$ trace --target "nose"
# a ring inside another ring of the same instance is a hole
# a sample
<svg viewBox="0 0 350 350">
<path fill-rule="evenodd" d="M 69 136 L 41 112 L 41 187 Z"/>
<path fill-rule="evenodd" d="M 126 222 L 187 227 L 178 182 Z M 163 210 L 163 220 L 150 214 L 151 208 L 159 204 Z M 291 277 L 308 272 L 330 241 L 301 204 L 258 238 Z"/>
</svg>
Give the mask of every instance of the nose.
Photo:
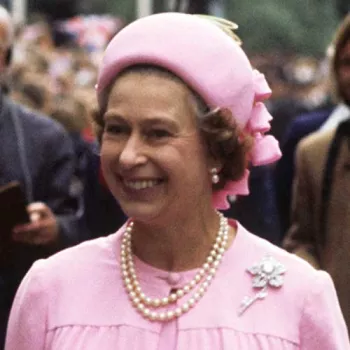
<svg viewBox="0 0 350 350">
<path fill-rule="evenodd" d="M 119 158 L 119 163 L 121 167 L 125 169 L 129 169 L 139 165 L 145 164 L 147 160 L 145 153 L 145 149 L 144 145 L 140 136 L 136 135 L 131 135 L 126 141 L 121 151 Z"/>
</svg>

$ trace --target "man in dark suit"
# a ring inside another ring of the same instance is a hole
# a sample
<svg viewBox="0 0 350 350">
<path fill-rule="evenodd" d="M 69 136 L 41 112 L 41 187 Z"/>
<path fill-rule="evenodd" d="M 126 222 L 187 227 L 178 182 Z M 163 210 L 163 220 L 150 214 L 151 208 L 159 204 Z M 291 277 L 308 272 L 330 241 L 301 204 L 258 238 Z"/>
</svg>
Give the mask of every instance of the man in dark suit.
<svg viewBox="0 0 350 350">
<path fill-rule="evenodd" d="M 10 234 L 12 242 L 16 242 L 12 257 L 0 265 L 0 350 L 3 345 L 7 319 L 15 292 L 22 278 L 35 260 L 46 257 L 60 250 L 80 242 L 83 238 L 80 218 L 76 215 L 79 201 L 72 194 L 70 190 L 75 166 L 73 148 L 68 135 L 59 124 L 47 117 L 38 114 L 10 100 L 2 90 L 0 90 L 0 186 L 5 185 L 13 181 L 19 181 L 25 196 L 30 222 L 26 224 L 16 226 Z M 9 64 L 11 47 L 13 42 L 14 32 L 10 17 L 6 9 L 0 6 L 0 76 L 6 70 Z"/>
</svg>

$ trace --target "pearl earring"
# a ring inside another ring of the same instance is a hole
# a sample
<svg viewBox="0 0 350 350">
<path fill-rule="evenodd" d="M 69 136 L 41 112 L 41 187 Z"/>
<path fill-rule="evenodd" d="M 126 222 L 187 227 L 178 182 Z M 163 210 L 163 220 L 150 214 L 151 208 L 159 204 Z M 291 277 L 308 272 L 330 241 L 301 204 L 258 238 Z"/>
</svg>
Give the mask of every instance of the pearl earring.
<svg viewBox="0 0 350 350">
<path fill-rule="evenodd" d="M 210 172 L 211 172 L 212 178 L 212 182 L 213 184 L 217 184 L 220 180 L 218 173 L 218 172 L 217 168 L 212 168 Z"/>
</svg>

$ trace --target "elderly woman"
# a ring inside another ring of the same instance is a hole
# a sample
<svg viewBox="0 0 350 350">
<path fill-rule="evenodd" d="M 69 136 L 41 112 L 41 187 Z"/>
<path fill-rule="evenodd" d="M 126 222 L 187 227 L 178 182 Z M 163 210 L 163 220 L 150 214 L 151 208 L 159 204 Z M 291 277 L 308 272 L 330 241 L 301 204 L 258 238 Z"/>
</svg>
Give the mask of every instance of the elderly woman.
<svg viewBox="0 0 350 350">
<path fill-rule="evenodd" d="M 91 349 L 210 349 L 343 350 L 350 349 L 347 332 L 331 279 L 327 273 L 315 270 L 307 263 L 246 231 L 237 221 L 226 220 L 217 210 L 227 207 L 226 196 L 247 194 L 248 163 L 265 164 L 276 160 L 280 156 L 278 145 L 272 137 L 263 135 L 269 128 L 270 117 L 262 102 L 271 94 L 264 77 L 253 69 L 232 31 L 234 25 L 224 21 L 183 14 L 168 13 L 150 16 L 136 21 L 119 32 L 108 46 L 100 69 L 97 90 L 100 112 L 96 117 L 101 141 L 101 160 L 106 182 L 129 219 L 117 233 L 81 244 L 35 264 L 24 280 L 17 294 L 10 318 L 6 350 Z"/>
</svg>

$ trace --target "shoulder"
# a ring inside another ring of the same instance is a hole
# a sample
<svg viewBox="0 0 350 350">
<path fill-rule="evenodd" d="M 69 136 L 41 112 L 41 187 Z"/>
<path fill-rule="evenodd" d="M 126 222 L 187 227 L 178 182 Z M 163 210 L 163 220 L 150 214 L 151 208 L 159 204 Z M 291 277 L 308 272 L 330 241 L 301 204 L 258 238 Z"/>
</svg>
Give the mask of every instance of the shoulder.
<svg viewBox="0 0 350 350">
<path fill-rule="evenodd" d="M 74 290 L 83 293 L 88 289 L 93 290 L 96 285 L 95 276 L 104 276 L 115 272 L 115 268 L 117 261 L 115 246 L 119 236 L 115 233 L 110 235 L 86 241 L 75 246 L 61 251 L 45 259 L 38 260 L 28 272 L 29 275 L 40 276 L 45 293 L 59 295 L 62 300 Z"/>
<path fill-rule="evenodd" d="M 333 110 L 333 106 L 332 108 L 325 108 L 302 114 L 292 119 L 288 126 L 288 129 L 284 139 L 284 144 L 290 142 L 293 140 L 299 140 L 309 134 L 317 130 L 327 119 Z"/>
<path fill-rule="evenodd" d="M 24 106 L 17 103 L 11 102 L 12 107 L 21 119 L 21 120 L 25 125 L 25 130 L 36 130 L 38 133 L 44 130 L 46 134 L 45 135 L 49 134 L 50 136 L 55 135 L 63 137 L 67 137 L 68 135 L 63 127 L 57 122 L 52 119 L 48 116 L 38 112 L 31 110 Z"/>
<path fill-rule="evenodd" d="M 114 249 L 114 245 L 118 234 L 116 233 L 109 235 L 89 240 L 67 249 L 61 251 L 44 260 L 48 270 L 55 270 L 59 273 L 61 271 L 65 273 L 75 272 L 75 269 L 80 270 L 87 262 L 90 264 L 94 261 L 101 261 L 101 258 L 107 257 L 113 257 Z M 64 270 L 68 268 L 68 272 Z"/>
<path fill-rule="evenodd" d="M 114 248 L 113 244 L 116 239 L 115 234 L 87 241 L 75 246 L 61 251 L 46 259 L 41 259 L 35 262 L 27 274 L 32 280 L 40 280 L 40 286 L 41 292 L 57 300 L 64 301 L 71 300 L 73 293 L 77 295 L 82 295 L 86 294 L 86 290 L 92 291 L 102 287 L 97 284 L 97 280 L 101 281 L 102 276 L 108 276 L 106 280 L 110 279 L 112 273 L 115 273 L 116 260 Z"/>
<path fill-rule="evenodd" d="M 58 157 L 72 157 L 74 152 L 73 142 L 68 133 L 60 124 L 49 117 L 31 110 L 23 106 L 17 104 L 15 107 L 22 123 L 23 136 L 26 143 L 33 152 L 37 152 L 45 157 L 50 153 L 50 159 L 54 161 Z"/>
<path fill-rule="evenodd" d="M 326 131 L 321 131 L 315 132 L 309 135 L 300 141 L 297 147 L 297 157 L 308 157 L 312 162 L 319 159 L 323 162 L 326 156 L 331 143 L 335 134 L 335 130 L 328 130 Z"/>
<path fill-rule="evenodd" d="M 241 226 L 239 230 L 244 234 L 246 243 L 245 245 L 249 246 L 250 260 L 257 262 L 261 261 L 265 257 L 272 257 L 276 261 L 280 263 L 284 266 L 286 271 L 283 275 L 286 282 L 290 284 L 293 290 L 297 287 L 302 287 L 304 282 L 307 286 L 309 279 L 317 275 L 318 271 L 307 262 L 295 255 L 290 253 L 266 240 L 251 233 Z M 293 282 L 298 279 L 298 284 Z"/>
<path fill-rule="evenodd" d="M 333 138 L 335 134 L 335 129 L 331 130 L 323 131 L 318 131 L 311 134 L 307 136 L 300 141 L 300 148 L 306 148 L 311 146 L 315 146 L 326 145 L 330 143 Z"/>
<path fill-rule="evenodd" d="M 45 329 L 54 329 L 58 327 L 77 324 L 87 324 L 95 325 L 100 315 L 106 315 L 111 307 L 107 300 L 115 300 L 115 292 L 120 290 L 121 280 L 118 274 L 118 260 L 115 248 L 118 234 L 111 235 L 88 241 L 62 251 L 46 259 L 37 260 L 30 269 L 22 281 L 15 298 L 12 319 L 30 318 L 29 311 L 35 309 L 38 320 L 38 327 L 45 325 Z M 100 299 L 104 301 L 99 303 Z"/>
<path fill-rule="evenodd" d="M 317 128 L 322 125 L 323 122 L 327 119 L 334 109 L 334 107 L 331 107 L 327 108 L 323 108 L 319 109 L 306 113 L 300 115 L 293 119 L 290 125 L 294 128 L 298 129 L 298 128 L 307 126 L 311 128 Z"/>
</svg>

